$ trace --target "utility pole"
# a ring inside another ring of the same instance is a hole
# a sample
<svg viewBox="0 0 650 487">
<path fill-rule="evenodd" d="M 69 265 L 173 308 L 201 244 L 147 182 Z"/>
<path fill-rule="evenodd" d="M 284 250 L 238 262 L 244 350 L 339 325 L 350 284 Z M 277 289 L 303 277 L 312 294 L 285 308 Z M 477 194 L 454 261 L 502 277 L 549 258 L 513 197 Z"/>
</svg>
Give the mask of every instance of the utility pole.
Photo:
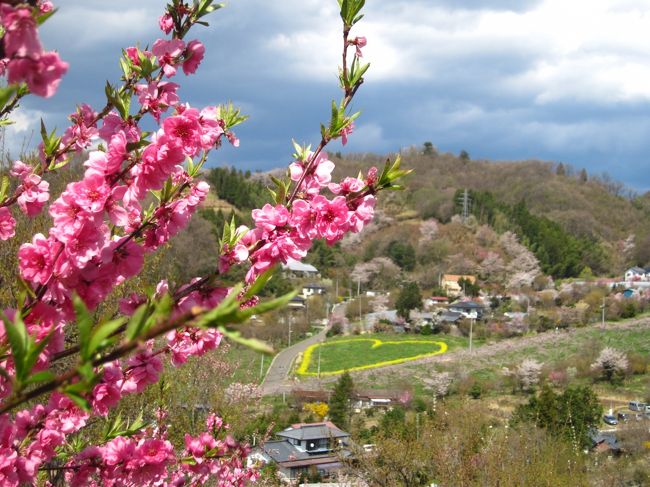
<svg viewBox="0 0 650 487">
<path fill-rule="evenodd" d="M 359 312 L 359 321 L 361 324 L 362 318 L 362 305 L 360 297 L 360 279 L 358 279 L 357 284 L 357 296 Z"/>
<path fill-rule="evenodd" d="M 601 308 L 602 312 L 601 324 L 604 326 L 605 322 L 605 297 L 603 297 L 602 302 Z"/>
<path fill-rule="evenodd" d="M 291 345 L 291 341 L 292 327 L 293 316 L 290 316 L 289 321 L 288 340 L 288 347 L 292 346 Z"/>
<path fill-rule="evenodd" d="M 260 380 L 263 376 L 264 364 L 264 356 L 263 353 L 261 357 L 260 374 Z"/>
<path fill-rule="evenodd" d="M 317 375 L 320 382 L 321 375 L 320 370 L 321 372 L 321 354 L 322 342 L 318 347 L 318 360 Z"/>
<path fill-rule="evenodd" d="M 470 323 L 469 343 L 469 349 L 470 355 L 472 352 L 472 344 L 473 330 L 474 318 L 471 318 Z"/>
</svg>

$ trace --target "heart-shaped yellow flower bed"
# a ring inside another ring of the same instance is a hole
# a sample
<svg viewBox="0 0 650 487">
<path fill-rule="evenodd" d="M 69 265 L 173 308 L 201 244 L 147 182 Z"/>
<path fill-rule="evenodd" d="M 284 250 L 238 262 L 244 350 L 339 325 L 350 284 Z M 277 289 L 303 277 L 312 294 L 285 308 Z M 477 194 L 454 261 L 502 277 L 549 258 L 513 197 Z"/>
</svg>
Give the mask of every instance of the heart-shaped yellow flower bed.
<svg viewBox="0 0 650 487">
<path fill-rule="evenodd" d="M 301 363 L 297 370 L 298 374 L 306 376 L 317 376 L 320 369 L 320 376 L 336 375 L 348 371 L 356 371 L 397 364 L 415 360 L 444 353 L 448 348 L 445 342 L 433 340 L 405 340 L 383 341 L 378 339 L 364 338 L 353 338 L 355 339 L 336 340 L 312 345 L 305 350 Z"/>
</svg>

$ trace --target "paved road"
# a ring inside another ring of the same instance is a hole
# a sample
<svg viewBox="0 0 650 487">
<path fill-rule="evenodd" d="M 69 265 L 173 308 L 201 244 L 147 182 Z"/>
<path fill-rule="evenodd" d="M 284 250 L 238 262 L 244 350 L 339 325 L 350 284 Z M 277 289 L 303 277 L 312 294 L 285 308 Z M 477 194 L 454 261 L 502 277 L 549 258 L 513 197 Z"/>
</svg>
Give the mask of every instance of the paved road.
<svg viewBox="0 0 650 487">
<path fill-rule="evenodd" d="M 295 382 L 288 377 L 293 362 L 298 355 L 306 350 L 309 346 L 325 339 L 326 333 L 330 326 L 329 325 L 316 334 L 283 350 L 275 356 L 261 385 L 263 395 L 278 394 L 284 392 L 288 392 L 295 386 Z M 345 306 L 340 304 L 333 307 L 330 323 L 333 318 L 345 315 Z"/>
</svg>

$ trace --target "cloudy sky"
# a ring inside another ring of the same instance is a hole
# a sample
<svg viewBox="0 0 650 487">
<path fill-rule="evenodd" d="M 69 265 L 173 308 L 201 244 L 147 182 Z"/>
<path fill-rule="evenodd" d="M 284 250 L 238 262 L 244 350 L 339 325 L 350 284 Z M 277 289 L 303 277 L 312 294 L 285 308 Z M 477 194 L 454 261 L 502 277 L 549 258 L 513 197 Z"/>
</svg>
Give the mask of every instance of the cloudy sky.
<svg viewBox="0 0 650 487">
<path fill-rule="evenodd" d="M 343 150 L 385 153 L 430 141 L 442 151 L 467 150 L 473 158 L 512 160 L 533 158 L 566 162 L 595 174 L 605 172 L 638 190 L 650 190 L 650 1 L 632 0 L 367 0 L 366 16 L 354 33 L 369 38 L 363 55 L 372 65 L 353 107 L 363 111 L 355 135 Z M 198 27 L 194 33 L 207 44 L 207 55 L 198 73 L 186 79 L 181 75 L 182 97 L 197 107 L 233 100 L 252 118 L 237 131 L 242 141 L 240 149 L 225 149 L 210 159 L 211 164 L 234 164 L 251 170 L 278 167 L 290 162 L 291 140 L 318 143 L 318 125 L 327 118 L 330 99 L 338 97 L 336 77 L 340 37 L 336 0 L 233 0 L 225 8 L 211 15 L 209 28 Z M 33 139 L 34 121 L 43 117 L 47 125 L 62 128 L 76 101 L 101 107 L 104 81 L 119 78 L 117 58 L 120 49 L 138 42 L 149 45 L 159 34 L 156 21 L 165 3 L 159 0 L 58 0 L 59 12 L 41 29 L 45 47 L 57 49 L 72 66 L 53 100 L 32 99 L 25 104 L 12 133 L 13 142 Z M 341 150 L 339 143 L 330 150 Z"/>
</svg>

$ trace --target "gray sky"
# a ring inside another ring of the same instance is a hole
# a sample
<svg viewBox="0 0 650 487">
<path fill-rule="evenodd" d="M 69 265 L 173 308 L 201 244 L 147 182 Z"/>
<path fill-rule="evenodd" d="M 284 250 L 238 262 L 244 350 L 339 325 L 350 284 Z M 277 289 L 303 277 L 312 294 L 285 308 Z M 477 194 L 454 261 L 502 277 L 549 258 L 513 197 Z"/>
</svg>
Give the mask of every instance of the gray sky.
<svg viewBox="0 0 650 487">
<path fill-rule="evenodd" d="M 593 173 L 606 172 L 639 191 L 650 188 L 650 1 L 630 0 L 367 0 L 366 15 L 353 33 L 368 37 L 364 55 L 372 65 L 353 108 L 363 110 L 355 132 L 345 149 L 336 143 L 329 150 L 387 152 L 429 141 L 443 151 L 467 150 L 473 158 L 512 160 L 535 158 L 565 162 Z M 210 159 L 211 164 L 232 164 L 245 169 L 266 169 L 290 163 L 291 139 L 317 144 L 319 123 L 326 120 L 331 99 L 338 96 L 336 76 L 341 46 L 336 0 L 232 0 L 226 8 L 209 16 L 210 28 L 197 27 L 194 33 L 207 47 L 206 58 L 195 76 L 178 75 L 182 98 L 199 107 L 232 100 L 252 117 L 239 131 L 240 149 L 225 148 Z M 13 148 L 36 128 L 41 116 L 49 127 L 65 128 L 65 116 L 73 111 L 75 102 L 87 102 L 99 109 L 105 80 L 116 81 L 120 74 L 116 59 L 121 49 L 137 42 L 150 45 L 160 34 L 156 23 L 165 3 L 158 0 L 58 0 L 59 12 L 45 24 L 41 34 L 47 49 L 57 49 L 71 65 L 57 95 L 48 101 L 32 97 L 23 107 L 12 130 Z"/>
</svg>

